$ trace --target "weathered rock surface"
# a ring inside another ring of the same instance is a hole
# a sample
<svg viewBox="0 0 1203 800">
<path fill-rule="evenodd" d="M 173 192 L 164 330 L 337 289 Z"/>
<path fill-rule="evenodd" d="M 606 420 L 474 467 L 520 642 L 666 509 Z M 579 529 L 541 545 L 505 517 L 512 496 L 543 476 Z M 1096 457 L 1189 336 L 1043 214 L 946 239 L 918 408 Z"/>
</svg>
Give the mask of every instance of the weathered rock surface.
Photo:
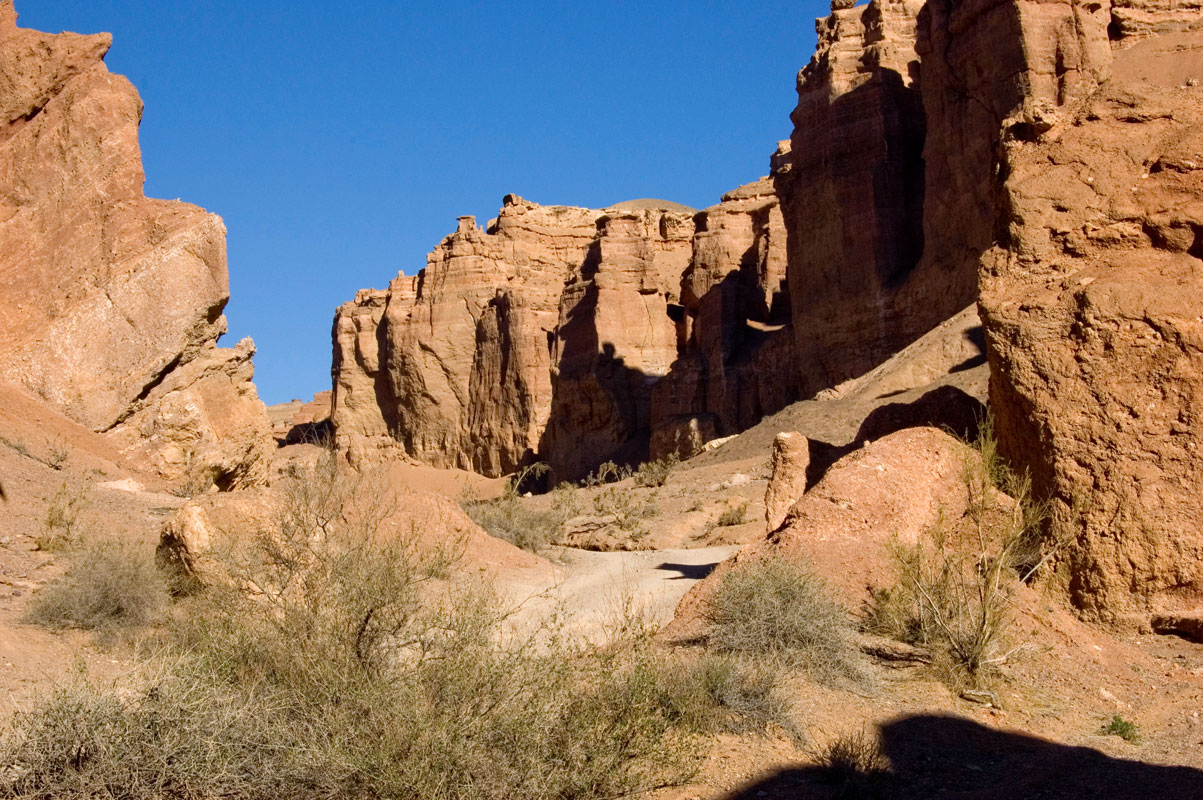
<svg viewBox="0 0 1203 800">
<path fill-rule="evenodd" d="M 1197 488 L 1202 444 L 1198 415 L 1203 407 L 1203 293 L 1203 134 L 1203 33 L 1173 33 L 1140 41 L 1118 53 L 1107 83 L 1036 132 L 1012 126 L 1005 144 L 999 243 L 982 263 L 982 306 L 992 372 L 991 396 L 1004 452 L 1031 470 L 1037 490 L 1056 499 L 1060 518 L 1076 531 L 1065 557 L 1074 601 L 1101 617 L 1142 620 L 1203 613 L 1203 501 Z"/>
<path fill-rule="evenodd" d="M 727 194 L 719 205 L 701 213 L 664 201 L 636 200 L 601 210 L 539 206 L 512 195 L 487 231 L 468 218 L 429 255 L 426 269 L 416 277 L 398 277 L 385 292 L 365 290 L 338 311 L 334 326 L 334 421 L 339 446 L 356 458 L 380 448 L 399 447 L 422 462 L 500 475 L 539 458 L 551 464 L 557 478 L 580 478 L 604 461 L 635 462 L 673 452 L 693 454 L 710 438 L 735 432 L 796 399 L 785 275 L 785 232 L 772 184 L 765 179 Z"/>
<path fill-rule="evenodd" d="M 721 203 L 698 215 L 690 263 L 681 278 L 681 308 L 677 311 L 680 356 L 665 379 L 653 388 L 651 457 L 657 458 L 673 452 L 685 457 L 697 453 L 708 439 L 740 432 L 798 398 L 786 273 L 786 233 L 780 205 L 771 180 L 765 178 L 724 195 Z"/>
<path fill-rule="evenodd" d="M 770 531 L 776 530 L 784 520 L 792 507 L 805 493 L 807 486 L 807 471 L 810 463 L 809 442 L 805 436 L 797 432 L 781 432 L 774 439 L 771 460 L 771 474 L 765 493 L 766 519 Z"/>
<path fill-rule="evenodd" d="M 129 417 L 107 434 L 132 459 L 156 471 L 170 482 L 199 490 L 211 485 L 226 491 L 265 483 L 275 445 L 267 426 L 265 410 L 252 383 L 254 344 L 246 338 L 231 350 L 211 345 L 188 362 L 170 371 L 147 396 L 135 403 Z"/>
<path fill-rule="evenodd" d="M 191 391 L 212 398 L 214 381 L 240 381 L 238 404 L 220 403 L 223 411 L 245 415 L 238 421 L 196 418 L 197 405 L 186 414 L 163 410 L 181 424 L 188 415 L 200 426 L 191 433 L 206 440 L 204 468 L 231 485 L 257 479 L 267 471 L 260 463 L 268 426 L 250 380 L 249 356 L 242 351 L 212 351 L 227 325 L 221 313 L 229 294 L 224 225 L 218 217 L 182 202 L 145 199 L 137 131 L 143 107 L 137 93 L 126 79 L 109 73 L 102 60 L 112 41 L 108 35 L 50 34 L 18 28 L 12 0 L 0 1 L 0 296 L 5 312 L 0 317 L 0 380 L 16 382 L 94 431 L 108 431 L 129 448 L 147 427 L 143 412 L 158 398 L 181 396 L 184 371 L 195 360 L 191 375 L 208 383 Z M 171 453 L 160 455 L 161 464 L 176 461 Z"/>
<path fill-rule="evenodd" d="M 796 351 L 796 369 L 803 397 L 865 372 L 974 300 L 974 261 L 958 271 L 947 267 L 919 268 L 924 251 L 925 117 L 919 82 L 919 57 L 915 50 L 916 22 L 923 0 L 875 0 L 866 6 L 838 9 L 818 22 L 819 49 L 798 77 L 798 104 L 793 113 L 792 156 L 774 172 L 788 234 L 788 273 Z"/>
</svg>

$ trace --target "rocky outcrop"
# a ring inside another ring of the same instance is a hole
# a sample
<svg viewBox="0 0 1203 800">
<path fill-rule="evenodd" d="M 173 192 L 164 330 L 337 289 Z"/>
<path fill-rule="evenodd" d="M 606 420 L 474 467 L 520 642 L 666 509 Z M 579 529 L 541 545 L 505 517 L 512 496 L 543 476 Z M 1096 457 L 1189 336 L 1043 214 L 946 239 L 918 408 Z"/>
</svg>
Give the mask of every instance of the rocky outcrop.
<svg viewBox="0 0 1203 800">
<path fill-rule="evenodd" d="M 219 218 L 185 202 L 146 199 L 137 133 L 143 105 L 129 81 L 108 72 L 102 60 L 112 41 L 108 35 L 45 34 L 18 28 L 12 0 L 0 1 L 0 294 L 5 312 L 0 318 L 0 380 L 16 382 L 94 431 L 106 432 L 129 449 L 151 451 L 156 446 L 139 438 L 147 432 L 167 449 L 152 456 L 169 477 L 176 477 L 176 443 L 186 438 L 205 443 L 192 451 L 218 483 L 237 485 L 263 478 L 267 419 L 250 383 L 249 345 L 233 351 L 215 350 L 214 344 L 227 328 L 221 312 L 229 295 L 224 226 Z M 209 408 L 240 415 L 239 420 L 207 418 Z"/>
<path fill-rule="evenodd" d="M 695 223 L 688 213 L 618 208 L 599 217 L 598 234 L 582 263 L 574 269 L 561 294 L 558 320 L 552 344 L 552 407 L 539 451 L 560 478 L 581 479 L 602 461 L 638 462 L 647 458 L 653 386 L 668 372 L 677 355 L 677 332 L 668 308 L 677 303 L 681 276 L 689 264 Z"/>
<path fill-rule="evenodd" d="M 1075 105 L 1065 107 L 1036 129 L 1017 119 L 1007 130 L 1002 171 L 999 243 L 983 261 L 981 306 L 989 344 L 991 395 L 1003 452 L 1031 471 L 1037 491 L 1054 499 L 1060 520 L 1073 533 L 1064 557 L 1070 592 L 1078 605 L 1101 617 L 1157 624 L 1159 617 L 1203 617 L 1203 506 L 1197 485 L 1203 441 L 1197 419 L 1203 404 L 1203 296 L 1198 289 L 1203 262 L 1203 33 L 1172 33 L 1125 45 L 1109 68 L 1110 81 Z M 1151 32 L 1159 29 L 1156 4 L 1142 4 Z M 1130 4 L 1116 7 L 1116 19 L 1128 26 Z"/>
<path fill-rule="evenodd" d="M 925 116 L 915 44 L 917 19 L 923 0 L 875 0 L 866 6 L 837 9 L 817 24 L 819 39 L 817 53 L 798 76 L 798 104 L 793 113 L 792 157 L 774 172 L 788 234 L 788 268 L 798 380 L 803 397 L 865 372 L 974 300 L 974 261 L 958 270 L 935 264 L 920 266 L 924 254 Z"/>
<path fill-rule="evenodd" d="M 688 261 L 692 215 L 648 201 L 601 210 L 557 206 L 543 207 L 511 194 L 487 231 L 468 218 L 430 254 L 426 268 L 416 276 L 399 276 L 385 292 L 361 292 L 354 302 L 341 307 L 335 319 L 334 423 L 339 446 L 355 455 L 399 443 L 409 455 L 427 463 L 499 476 L 539 457 L 550 457 L 559 471 L 590 469 L 647 427 L 651 385 L 676 356 L 676 332 L 667 310 L 676 300 L 680 274 Z M 580 457 L 582 447 L 601 456 L 587 465 Z M 548 430 L 554 407 L 558 423 Z"/>
<path fill-rule="evenodd" d="M 809 440 L 799 432 L 781 432 L 774 438 L 771 462 L 771 474 L 765 494 L 766 520 L 770 532 L 775 530 L 782 524 L 791 508 L 805 493 L 807 486 L 807 473 L 810 462 Z"/>
<path fill-rule="evenodd" d="M 422 462 L 499 476 L 538 459 L 551 464 L 555 479 L 583 477 L 605 460 L 634 463 L 673 452 L 689 455 L 714 436 L 736 432 L 797 398 L 791 369 L 792 351 L 785 281 L 785 231 L 772 183 L 765 179 L 727 194 L 719 205 L 700 213 L 665 201 L 639 200 L 600 210 L 534 204 L 512 195 L 486 230 L 469 217 L 429 255 L 426 269 L 416 276 L 399 276 L 386 291 L 363 291 L 337 312 L 334 327 L 334 423 L 338 445 L 352 457 L 399 447 Z"/>
<path fill-rule="evenodd" d="M 653 388 L 651 456 L 657 458 L 672 453 L 689 457 L 710 439 L 740 432 L 798 398 L 786 273 L 786 231 L 779 202 L 770 179 L 765 178 L 724 195 L 721 203 L 698 215 L 690 262 L 681 279 L 681 306 L 673 311 L 678 317 L 679 356 L 667 377 Z"/>
</svg>

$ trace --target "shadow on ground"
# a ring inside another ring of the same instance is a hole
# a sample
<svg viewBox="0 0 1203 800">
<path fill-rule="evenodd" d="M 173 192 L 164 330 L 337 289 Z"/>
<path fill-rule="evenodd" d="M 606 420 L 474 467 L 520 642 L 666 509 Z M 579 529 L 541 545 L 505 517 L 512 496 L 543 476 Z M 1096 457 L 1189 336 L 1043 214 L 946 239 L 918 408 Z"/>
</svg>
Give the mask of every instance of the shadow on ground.
<svg viewBox="0 0 1203 800">
<path fill-rule="evenodd" d="M 1203 800 L 1203 771 L 1187 767 L 1169 767 L 1110 757 L 1091 748 L 1066 746 L 1022 734 L 1001 732 L 962 718 L 941 716 L 910 716 L 883 725 L 880 732 L 882 749 L 891 762 L 890 769 L 868 784 L 834 784 L 829 774 L 816 767 L 783 770 L 727 796 L 728 800 L 764 800 L 774 798 L 828 798 L 902 800 L 953 798 L 960 800 L 1097 800 L 1101 798 L 1151 798 L 1155 800 Z M 1132 747 L 1134 757 L 1139 755 L 1139 748 Z"/>
<path fill-rule="evenodd" d="M 681 574 L 668 580 L 701 580 L 705 578 L 718 566 L 718 562 L 706 564 L 682 564 L 665 562 L 657 565 L 656 569 L 677 572 Z"/>
</svg>

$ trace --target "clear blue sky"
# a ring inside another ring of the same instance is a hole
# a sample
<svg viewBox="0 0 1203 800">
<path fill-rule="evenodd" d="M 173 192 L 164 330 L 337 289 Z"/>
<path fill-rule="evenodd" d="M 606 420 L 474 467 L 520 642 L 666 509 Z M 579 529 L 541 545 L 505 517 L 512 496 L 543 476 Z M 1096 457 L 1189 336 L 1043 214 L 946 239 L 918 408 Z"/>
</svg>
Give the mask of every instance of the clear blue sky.
<svg viewBox="0 0 1203 800">
<path fill-rule="evenodd" d="M 490 219 L 510 191 L 538 202 L 600 207 L 626 199 L 654 196 L 701 208 L 715 203 L 723 192 L 765 174 L 776 140 L 789 137 L 795 75 L 814 51 L 814 18 L 827 12 L 827 3 L 814 0 L 759 0 L 755 2 L 384 2 L 312 3 L 278 0 L 16 0 L 21 25 L 47 31 L 112 32 L 116 40 L 106 63 L 134 81 L 146 104 L 141 136 L 149 196 L 184 199 L 222 215 L 227 226 L 232 290 L 229 343 L 250 335 L 257 341 L 256 382 L 266 403 L 278 403 L 330 387 L 330 328 L 334 309 L 361 288 L 382 287 L 399 271 L 413 275 L 462 213 Z"/>
</svg>

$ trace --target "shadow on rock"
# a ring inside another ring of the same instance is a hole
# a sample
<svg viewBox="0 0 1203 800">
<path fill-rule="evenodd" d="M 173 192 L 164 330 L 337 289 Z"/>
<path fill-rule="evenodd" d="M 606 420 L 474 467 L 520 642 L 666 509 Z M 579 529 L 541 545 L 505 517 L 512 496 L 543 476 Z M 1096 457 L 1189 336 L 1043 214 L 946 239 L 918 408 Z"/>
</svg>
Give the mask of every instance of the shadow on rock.
<svg viewBox="0 0 1203 800">
<path fill-rule="evenodd" d="M 1110 757 L 1092 748 L 1061 745 L 1024 734 L 999 731 L 963 718 L 947 716 L 910 716 L 883 725 L 880 732 L 881 749 L 892 766 L 873 780 L 865 783 L 834 781 L 831 772 L 818 767 L 786 769 L 726 796 L 730 800 L 751 800 L 766 798 L 881 798 L 885 800 L 916 800 L 932 798 L 958 798 L 977 800 L 1096 800 L 1104 797 L 1203 799 L 1203 771 L 1187 767 L 1169 767 Z"/>
</svg>

